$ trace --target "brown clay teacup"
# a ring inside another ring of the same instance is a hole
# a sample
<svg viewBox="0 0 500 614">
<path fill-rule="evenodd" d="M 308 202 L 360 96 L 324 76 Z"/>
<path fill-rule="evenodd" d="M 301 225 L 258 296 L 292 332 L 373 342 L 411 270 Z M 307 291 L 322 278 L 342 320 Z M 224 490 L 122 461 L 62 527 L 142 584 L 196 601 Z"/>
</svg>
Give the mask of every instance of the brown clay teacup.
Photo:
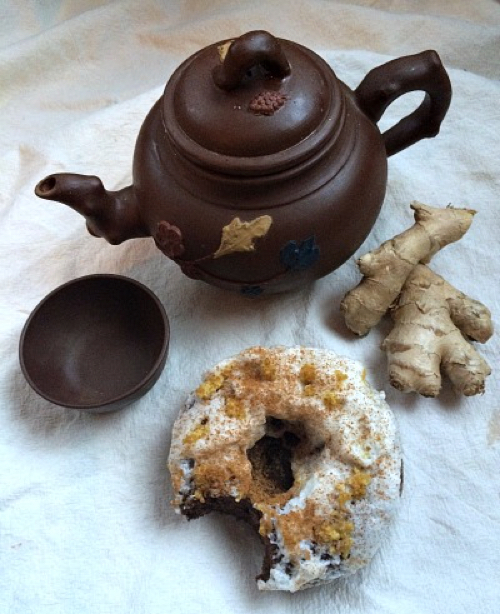
<svg viewBox="0 0 500 614">
<path fill-rule="evenodd" d="M 57 288 L 41 301 L 28 318 L 20 337 L 20 364 L 27 381 L 38 394 L 49 401 L 61 406 L 96 413 L 115 411 L 131 403 L 146 393 L 158 380 L 166 361 L 170 336 L 168 319 L 160 300 L 141 283 L 123 276 L 96 274 L 75 279 Z"/>
</svg>

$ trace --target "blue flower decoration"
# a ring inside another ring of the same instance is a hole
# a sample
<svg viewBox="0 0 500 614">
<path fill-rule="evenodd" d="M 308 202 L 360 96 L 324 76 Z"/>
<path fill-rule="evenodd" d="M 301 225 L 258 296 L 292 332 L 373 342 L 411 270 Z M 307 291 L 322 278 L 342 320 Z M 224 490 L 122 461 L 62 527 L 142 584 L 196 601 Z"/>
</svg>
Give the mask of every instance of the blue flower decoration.
<svg viewBox="0 0 500 614">
<path fill-rule="evenodd" d="M 314 235 L 299 243 L 293 240 L 288 242 L 280 251 L 280 262 L 288 269 L 297 271 L 306 269 L 313 265 L 318 259 L 320 254 L 320 250 L 315 241 L 315 237 Z"/>
<path fill-rule="evenodd" d="M 263 293 L 263 288 L 257 285 L 250 285 L 248 286 L 244 286 L 241 288 L 241 292 L 243 295 L 251 297 L 252 296 L 257 296 Z"/>
</svg>

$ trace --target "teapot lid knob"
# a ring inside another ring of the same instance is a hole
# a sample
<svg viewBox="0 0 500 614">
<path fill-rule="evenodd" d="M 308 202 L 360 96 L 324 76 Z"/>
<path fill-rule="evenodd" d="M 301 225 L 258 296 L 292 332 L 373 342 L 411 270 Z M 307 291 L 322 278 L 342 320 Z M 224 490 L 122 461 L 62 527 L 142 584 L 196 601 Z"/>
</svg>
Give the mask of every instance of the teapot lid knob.
<svg viewBox="0 0 500 614">
<path fill-rule="evenodd" d="M 212 72 L 214 83 L 220 88 L 227 91 L 231 90 L 240 85 L 251 69 L 259 65 L 265 67 L 269 74 L 280 79 L 287 77 L 290 73 L 290 65 L 283 51 L 279 41 L 266 31 L 254 31 L 246 34 L 233 41 L 219 48 L 219 54 L 221 58 L 221 64 L 215 67 Z"/>
</svg>

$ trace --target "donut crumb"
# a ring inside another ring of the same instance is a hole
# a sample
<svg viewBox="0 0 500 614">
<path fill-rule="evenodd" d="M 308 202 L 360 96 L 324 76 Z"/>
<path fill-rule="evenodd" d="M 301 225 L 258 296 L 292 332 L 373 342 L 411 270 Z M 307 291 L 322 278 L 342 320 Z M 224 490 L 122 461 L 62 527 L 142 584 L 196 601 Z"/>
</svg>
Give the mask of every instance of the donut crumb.
<svg viewBox="0 0 500 614">
<path fill-rule="evenodd" d="M 222 387 L 225 377 L 221 374 L 210 374 L 198 388 L 197 387 L 196 393 L 198 397 L 202 400 L 210 400 L 213 394 Z"/>
<path fill-rule="evenodd" d="M 299 378 L 302 384 L 306 385 L 310 385 L 315 381 L 316 377 L 316 369 L 314 365 L 310 363 L 306 363 L 300 368 Z"/>
<path fill-rule="evenodd" d="M 260 374 L 262 379 L 268 381 L 274 381 L 276 378 L 276 366 L 268 355 L 261 360 L 260 367 Z"/>
<path fill-rule="evenodd" d="M 242 420 L 246 417 L 246 413 L 245 408 L 241 400 L 233 398 L 227 398 L 225 401 L 225 406 L 224 411 L 228 417 Z"/>
<path fill-rule="evenodd" d="M 340 407 L 344 404 L 344 400 L 340 397 L 336 391 L 332 390 L 327 390 L 323 395 L 323 400 L 328 409 L 334 409 Z"/>
<path fill-rule="evenodd" d="M 199 440 L 205 437 L 209 434 L 209 427 L 207 423 L 208 421 L 203 422 L 205 423 L 201 423 L 191 431 L 184 437 L 183 442 L 186 445 L 191 445 L 195 443 Z"/>
</svg>

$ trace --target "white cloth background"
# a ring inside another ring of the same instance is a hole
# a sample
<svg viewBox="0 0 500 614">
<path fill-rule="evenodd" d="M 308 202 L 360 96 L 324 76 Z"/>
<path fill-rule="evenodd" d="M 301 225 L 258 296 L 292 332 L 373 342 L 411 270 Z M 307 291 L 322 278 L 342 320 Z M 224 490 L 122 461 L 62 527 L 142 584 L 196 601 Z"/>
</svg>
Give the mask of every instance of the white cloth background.
<svg viewBox="0 0 500 614">
<path fill-rule="evenodd" d="M 11 614 L 221 613 L 408 614 L 498 612 L 500 597 L 500 398 L 498 334 L 479 350 L 494 368 L 483 397 L 459 398 L 447 383 L 437 401 L 402 395 L 387 385 L 385 358 L 378 345 L 391 326 L 387 320 L 367 337 L 356 341 L 346 332 L 338 307 L 342 295 L 360 279 L 353 259 L 312 287 L 288 295 L 253 301 L 189 280 L 145 238 L 113 247 L 88 235 L 82 218 L 61 204 L 39 201 L 32 192 L 37 181 L 54 170 L 98 174 L 110 190 L 130 183 L 134 142 L 142 120 L 177 64 L 206 44 L 254 29 L 267 29 L 279 36 L 300 42 L 324 56 L 342 80 L 354 88 L 368 70 L 392 58 L 432 47 L 439 51 L 455 90 L 450 110 L 437 139 L 426 140 L 391 158 L 387 196 L 380 218 L 358 256 L 412 224 L 410 201 L 470 207 L 478 211 L 468 235 L 436 256 L 431 266 L 453 284 L 488 305 L 499 322 L 500 3 L 490 0 L 425 0 L 250 2 L 231 0 L 173 2 L 82 0 L 3 0 L 0 7 L 0 291 L 0 611 Z M 262 548 L 246 526 L 214 515 L 189 524 L 172 512 L 166 462 L 172 423 L 188 391 L 214 362 L 253 344 L 299 344 L 325 347 L 365 362 L 373 385 L 384 390 L 400 424 L 407 478 L 398 521 L 371 566 L 354 577 L 294 595 L 257 592 L 254 580 L 261 563 Z M 148 395 L 121 413 L 97 417 L 64 410 L 42 400 L 28 386 L 20 371 L 17 354 L 20 331 L 29 313 L 50 290 L 74 277 L 97 272 L 116 272 L 138 279 L 158 294 L 169 314 L 172 332 L 170 357 L 160 380 Z M 417 104 L 410 96 L 389 109 L 382 128 Z"/>
</svg>

